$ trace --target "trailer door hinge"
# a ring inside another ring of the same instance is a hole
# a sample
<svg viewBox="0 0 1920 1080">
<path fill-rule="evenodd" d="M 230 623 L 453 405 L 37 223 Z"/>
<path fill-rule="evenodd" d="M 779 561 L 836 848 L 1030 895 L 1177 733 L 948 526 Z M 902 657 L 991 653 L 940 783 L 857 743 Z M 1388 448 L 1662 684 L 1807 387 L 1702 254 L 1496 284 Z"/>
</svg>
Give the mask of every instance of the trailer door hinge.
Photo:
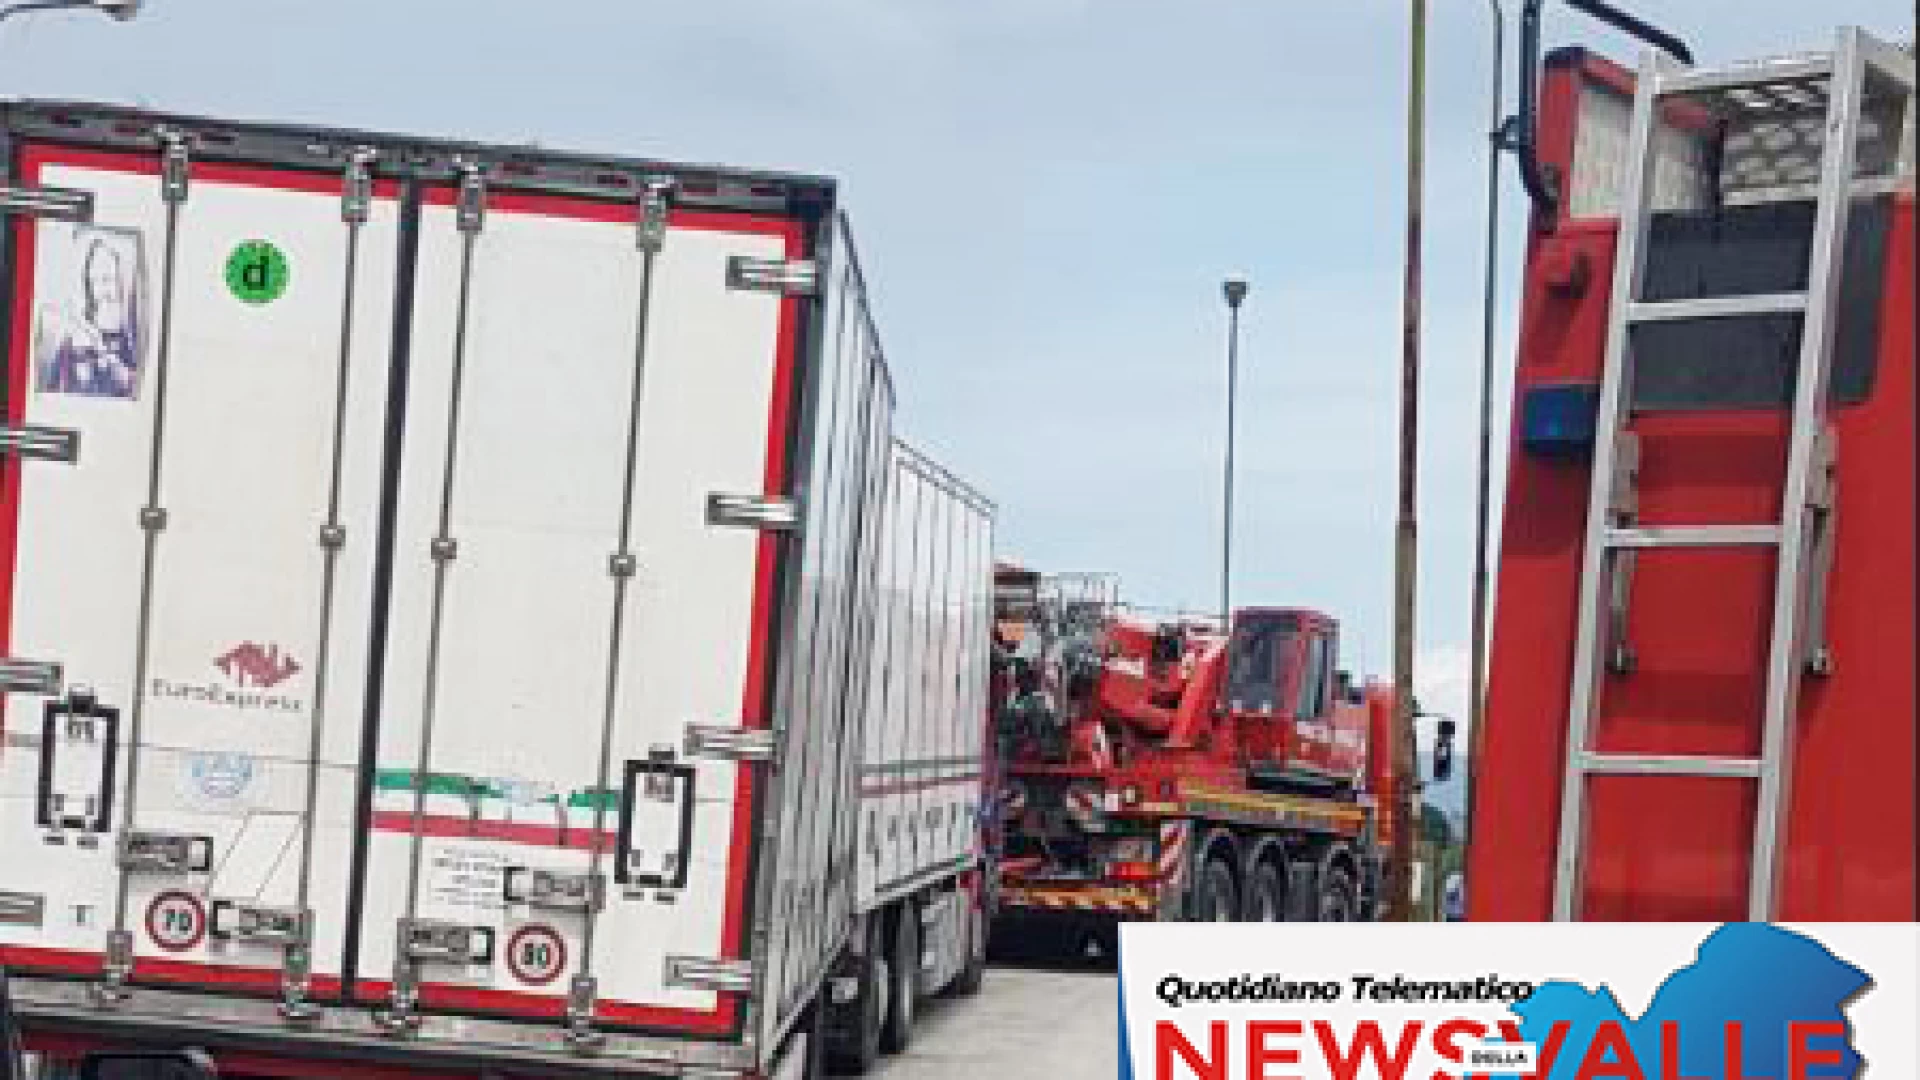
<svg viewBox="0 0 1920 1080">
<path fill-rule="evenodd" d="M 154 134 L 161 147 L 161 176 L 163 201 L 172 204 L 183 203 L 187 198 L 190 180 L 191 137 L 185 132 L 169 127 L 156 128 Z"/>
<path fill-rule="evenodd" d="M 767 730 L 692 724 L 688 724 L 684 746 L 685 756 L 748 762 L 772 762 L 776 754 L 776 743 L 774 733 Z"/>
<path fill-rule="evenodd" d="M 715 492 L 709 496 L 707 517 L 710 525 L 792 532 L 798 530 L 800 522 L 799 507 L 792 500 L 760 496 L 736 495 Z"/>
<path fill-rule="evenodd" d="M 373 196 L 372 167 L 379 154 L 375 149 L 364 147 L 352 151 L 343 177 L 342 200 L 342 220 L 350 224 L 360 224 L 366 222 L 370 215 Z"/>
<path fill-rule="evenodd" d="M 44 894 L 0 891 L 0 925 L 20 925 L 36 927 L 43 925 L 46 905 Z"/>
<path fill-rule="evenodd" d="M 486 206 L 486 182 L 484 168 L 476 162 L 461 160 L 455 166 L 458 179 L 458 190 L 456 202 L 456 225 L 459 232 L 466 234 L 478 233 L 483 225 Z"/>
<path fill-rule="evenodd" d="M 723 992 L 749 992 L 753 989 L 754 971 L 752 962 L 741 960 L 721 960 L 682 956 L 669 956 L 666 961 L 666 985 L 682 988 Z"/>
<path fill-rule="evenodd" d="M 94 197 L 90 191 L 48 187 L 36 188 L 20 188 L 0 186 L 0 213 L 10 213 L 71 222 L 89 222 L 93 219 Z"/>
<path fill-rule="evenodd" d="M 813 260 L 789 260 L 743 256 L 733 256 L 728 259 L 726 283 L 729 288 L 776 292 L 787 296 L 816 296 L 820 287 L 819 265 Z"/>
<path fill-rule="evenodd" d="M 74 429 L 27 425 L 0 425 L 0 454 L 11 454 L 23 459 L 38 459 L 72 464 L 78 461 L 80 433 Z"/>
<path fill-rule="evenodd" d="M 151 830 L 136 830 L 123 834 L 119 850 L 118 865 L 124 872 L 169 875 L 212 872 L 213 864 L 213 839 L 207 836 Z"/>
<path fill-rule="evenodd" d="M 50 696 L 58 694 L 63 682 L 63 667 L 58 663 L 19 659 L 0 659 L 0 692 L 31 694 Z"/>
<path fill-rule="evenodd" d="M 294 949 L 306 947 L 311 941 L 312 913 L 302 908 L 264 905 L 252 901 L 216 899 L 212 902 L 208 933 L 216 939 Z"/>
<path fill-rule="evenodd" d="M 657 176 L 644 180 L 638 221 L 637 241 L 639 249 L 646 252 L 659 252 L 663 247 L 669 220 L 674 183 L 671 177 Z"/>
</svg>

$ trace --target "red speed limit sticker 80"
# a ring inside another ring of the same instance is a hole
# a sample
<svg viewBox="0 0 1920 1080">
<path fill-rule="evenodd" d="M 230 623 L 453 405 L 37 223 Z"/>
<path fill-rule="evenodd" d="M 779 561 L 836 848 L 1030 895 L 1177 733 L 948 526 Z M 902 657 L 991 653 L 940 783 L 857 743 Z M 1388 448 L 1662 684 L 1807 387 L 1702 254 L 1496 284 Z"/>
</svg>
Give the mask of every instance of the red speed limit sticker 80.
<svg viewBox="0 0 1920 1080">
<path fill-rule="evenodd" d="M 567 960 L 567 952 L 564 940 L 556 930 L 543 924 L 528 924 L 520 928 L 510 937 L 506 951 L 506 963 L 511 974 L 522 983 L 538 986 L 551 983 L 564 971 Z"/>
<path fill-rule="evenodd" d="M 162 949 L 173 952 L 186 952 L 198 946 L 205 937 L 207 926 L 206 911 L 199 898 L 185 892 L 167 891 L 154 897 L 146 911 L 145 924 L 150 938 Z"/>
</svg>

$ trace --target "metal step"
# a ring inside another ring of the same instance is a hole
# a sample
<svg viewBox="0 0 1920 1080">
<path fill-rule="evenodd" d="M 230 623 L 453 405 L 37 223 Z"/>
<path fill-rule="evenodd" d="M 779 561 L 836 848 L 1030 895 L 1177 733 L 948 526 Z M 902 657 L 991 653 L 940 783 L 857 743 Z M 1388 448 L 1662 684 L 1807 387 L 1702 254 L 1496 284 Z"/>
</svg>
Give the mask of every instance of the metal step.
<svg viewBox="0 0 1920 1080">
<path fill-rule="evenodd" d="M 1606 753 L 1587 751 L 1575 755 L 1575 767 L 1584 773 L 1618 775 L 1745 778 L 1759 778 L 1763 763 L 1757 758 L 1683 755 L 1649 755 Z"/>
<path fill-rule="evenodd" d="M 1631 322 L 1639 323 L 1706 318 L 1722 318 L 1757 315 L 1803 313 L 1808 305 L 1805 292 L 1758 294 L 1652 302 L 1636 302 L 1626 305 L 1625 317 Z"/>
<path fill-rule="evenodd" d="M 1781 530 L 1777 525 L 1739 525 L 1666 526 L 1633 528 L 1611 528 L 1605 532 L 1607 547 L 1619 549 L 1686 548 L 1769 546 L 1779 543 Z"/>
</svg>

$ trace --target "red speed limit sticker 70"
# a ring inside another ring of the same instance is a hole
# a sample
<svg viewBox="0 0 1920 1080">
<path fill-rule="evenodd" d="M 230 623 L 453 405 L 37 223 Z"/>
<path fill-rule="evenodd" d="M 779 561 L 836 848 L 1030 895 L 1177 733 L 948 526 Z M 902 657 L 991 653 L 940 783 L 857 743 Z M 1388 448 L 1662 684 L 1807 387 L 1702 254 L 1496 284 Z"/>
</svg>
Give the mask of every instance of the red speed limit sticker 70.
<svg viewBox="0 0 1920 1080">
<path fill-rule="evenodd" d="M 205 937 L 207 926 L 206 911 L 199 898 L 185 892 L 167 891 L 154 897 L 146 911 L 145 924 L 150 938 L 162 949 L 173 952 L 186 952 L 198 946 Z"/>
<path fill-rule="evenodd" d="M 511 974 L 522 983 L 539 986 L 551 983 L 564 971 L 567 960 L 567 952 L 564 940 L 556 930 L 543 924 L 528 924 L 520 928 L 510 937 L 506 951 L 506 963 Z"/>
</svg>

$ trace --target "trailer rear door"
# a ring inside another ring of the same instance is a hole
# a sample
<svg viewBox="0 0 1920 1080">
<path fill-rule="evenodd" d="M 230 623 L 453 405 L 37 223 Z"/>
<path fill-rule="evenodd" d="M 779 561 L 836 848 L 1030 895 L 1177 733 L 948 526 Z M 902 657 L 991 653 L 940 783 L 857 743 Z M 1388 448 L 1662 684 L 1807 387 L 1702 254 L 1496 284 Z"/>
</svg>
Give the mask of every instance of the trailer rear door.
<svg viewBox="0 0 1920 1080">
<path fill-rule="evenodd" d="M 0 762 L 0 889 L 32 900 L 38 917 L 0 925 L 6 963 L 22 968 L 97 973 L 111 933 L 127 930 L 137 979 L 200 986 L 279 985 L 280 948 L 221 934 L 234 905 L 295 906 L 303 887 L 314 914 L 320 986 L 336 982 L 345 920 L 356 741 L 363 708 L 398 217 L 392 186 L 351 183 L 346 165 L 315 171 L 270 170 L 29 143 L 19 152 L 19 184 L 92 193 L 92 224 L 24 218 L 15 222 L 7 424 L 68 435 L 78 448 L 74 461 L 9 459 L 0 518 L 0 615 L 6 656 L 61 665 L 64 684 L 8 697 Z M 117 868 L 114 837 L 132 832 L 142 870 Z M 302 844 L 310 792 L 322 825 Z"/>
<path fill-rule="evenodd" d="M 709 515 L 712 499 L 782 492 L 793 354 L 792 306 L 776 293 L 729 287 L 729 259 L 783 260 L 798 253 L 798 227 L 780 218 L 677 212 L 651 252 L 642 200 L 625 203 L 447 187 L 428 189 L 420 215 L 394 557 L 358 957 L 363 1001 L 387 1000 L 396 978 L 418 975 L 421 1007 L 472 1013 L 559 1016 L 575 976 L 592 976 L 597 1016 L 608 1025 L 721 1031 L 733 1022 L 734 999 L 698 976 L 675 978 L 674 963 L 704 966 L 741 958 L 753 793 L 748 768 L 732 760 L 686 756 L 689 725 L 733 729 L 760 724 L 774 591 L 771 533 Z M 598 913 L 571 905 L 565 881 L 598 873 L 609 891 Z M 442 959 L 434 927 L 466 939 Z M 407 920 L 415 925 L 411 959 L 395 956 Z M 536 896 L 539 875 L 562 884 L 560 896 Z"/>
</svg>

